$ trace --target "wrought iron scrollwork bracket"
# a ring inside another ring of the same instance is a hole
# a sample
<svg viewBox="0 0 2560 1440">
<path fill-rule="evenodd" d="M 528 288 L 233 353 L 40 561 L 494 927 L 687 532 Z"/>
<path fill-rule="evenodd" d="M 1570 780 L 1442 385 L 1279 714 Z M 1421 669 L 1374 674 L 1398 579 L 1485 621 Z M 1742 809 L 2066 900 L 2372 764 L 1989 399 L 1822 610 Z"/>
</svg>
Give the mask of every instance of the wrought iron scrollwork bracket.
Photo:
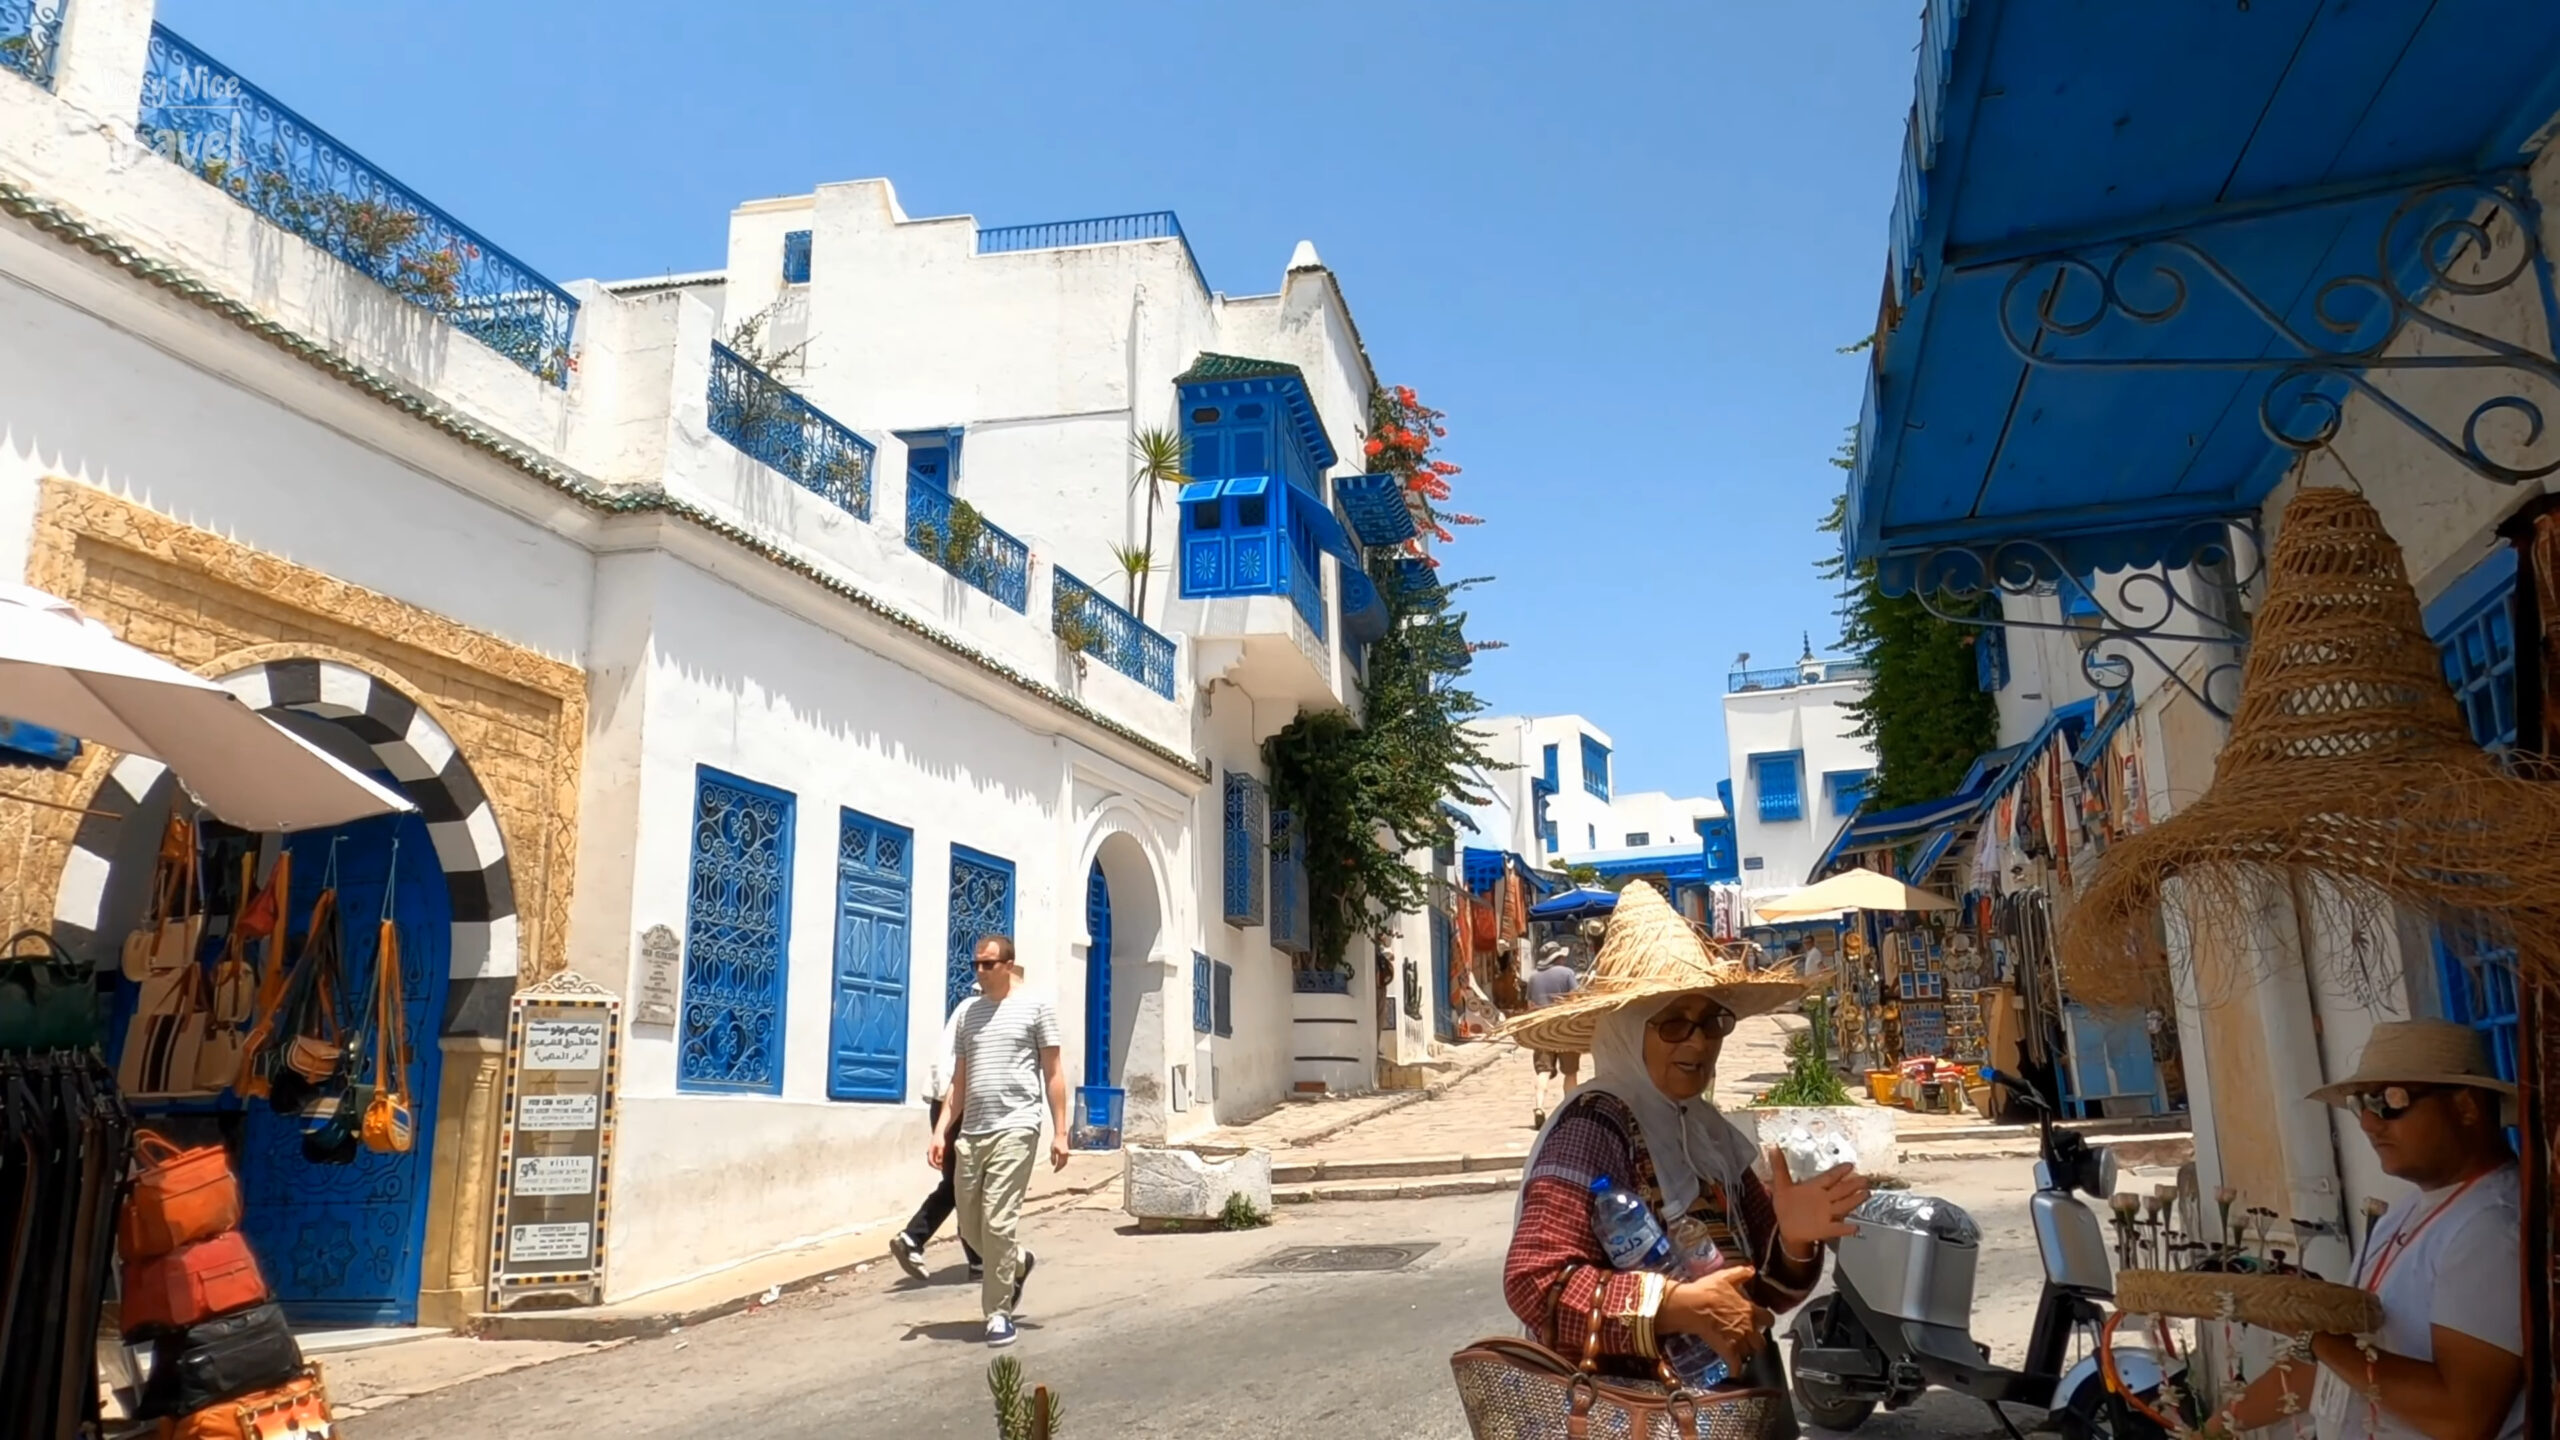
<svg viewBox="0 0 2560 1440">
<path fill-rule="evenodd" d="M 2264 568 L 2255 520 L 2241 516 L 2227 521 L 2196 521 L 2185 529 L 2171 553 L 2193 557 L 2185 567 L 2138 568 L 2118 575 L 2076 576 L 2055 545 L 2041 539 L 2017 538 L 1986 545 L 1944 547 L 1919 556 L 1914 574 L 1933 578 L 1911 587 L 1925 609 L 1939 619 L 1964 626 L 2067 633 L 2080 642 L 2083 675 L 2101 692 L 2125 697 L 2137 675 L 2136 656 L 2148 661 L 2174 685 L 2215 717 L 2228 721 L 2233 713 L 2249 633 L 2238 599 L 2253 590 Z M 2079 601 L 2080 614 L 2055 621 L 2005 615 L 1998 600 L 2036 596 L 2049 587 Z M 2177 581 L 2182 569 L 2192 577 L 2199 567 L 2227 568 L 2228 607 L 2202 604 Z M 2192 680 L 2168 648 L 2183 645 L 2207 647 L 2207 662 Z"/>
<path fill-rule="evenodd" d="M 2539 239 L 2538 208 L 2520 171 L 2416 187 L 2404 194 L 2377 236 L 2370 270 L 2352 270 L 2317 280 L 2306 321 L 2291 317 L 2299 303 L 2264 299 L 2212 252 L 2213 227 L 2016 261 L 2001 300 L 2000 324 L 2008 348 L 2033 367 L 2060 370 L 2224 370 L 2269 376 L 2258 406 L 2261 427 L 2278 444 L 2302 454 L 2330 444 L 2341 430 L 2349 397 L 2360 396 L 2446 456 L 2486 479 L 2511 485 L 2560 473 L 2560 428 L 2548 424 L 2547 408 L 2560 407 L 2560 365 L 2553 358 L 2551 279 Z M 2492 335 L 2427 304 L 2521 293 L 2545 330 L 2538 343 Z M 2180 320 L 2191 318 L 2191 305 L 2233 318 L 2237 309 L 2255 318 L 2260 333 L 2243 343 L 2180 353 Z M 2482 377 L 2481 388 L 2429 407 L 2462 414 L 2458 424 L 2441 425 L 2421 414 L 2405 383 L 2420 375 L 2450 372 Z M 2137 344 L 2112 346 L 2116 354 L 2074 353 L 2081 338 L 2130 326 Z"/>
</svg>

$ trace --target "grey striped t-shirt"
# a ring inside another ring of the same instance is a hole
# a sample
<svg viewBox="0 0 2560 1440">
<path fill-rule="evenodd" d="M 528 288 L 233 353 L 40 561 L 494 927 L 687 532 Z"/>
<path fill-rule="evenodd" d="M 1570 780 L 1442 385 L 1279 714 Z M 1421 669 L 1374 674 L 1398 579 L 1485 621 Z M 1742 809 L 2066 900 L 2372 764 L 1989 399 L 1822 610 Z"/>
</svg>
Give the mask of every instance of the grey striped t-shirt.
<svg viewBox="0 0 2560 1440">
<path fill-rule="evenodd" d="M 1048 1113 L 1041 1049 L 1062 1046 L 1062 1029 L 1049 999 L 1016 991 L 1000 1002 L 979 994 L 964 1001 L 957 1018 L 954 1048 L 961 1059 L 966 1094 L 960 1134 L 978 1135 L 1013 1129 L 1039 1129 Z"/>
</svg>

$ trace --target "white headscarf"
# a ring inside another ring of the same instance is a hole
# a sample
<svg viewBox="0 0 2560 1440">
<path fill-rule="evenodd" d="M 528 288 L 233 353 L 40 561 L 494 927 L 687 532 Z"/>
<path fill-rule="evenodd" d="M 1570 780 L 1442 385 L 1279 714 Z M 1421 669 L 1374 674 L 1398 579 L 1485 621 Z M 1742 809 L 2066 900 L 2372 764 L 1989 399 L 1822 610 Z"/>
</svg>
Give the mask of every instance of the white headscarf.
<svg viewBox="0 0 2560 1440">
<path fill-rule="evenodd" d="M 1651 1157 L 1666 1216 L 1683 1215 L 1710 1179 L 1723 1183 L 1730 1204 L 1739 1205 L 1743 1175 L 1758 1159 L 1751 1143 L 1715 1106 L 1710 1094 L 1679 1102 L 1662 1094 L 1644 1065 L 1644 1034 L 1651 1021 L 1680 996 L 1627 1005 L 1600 1018 L 1593 1047 L 1594 1075 L 1573 1094 L 1597 1091 L 1614 1096 L 1627 1105 L 1637 1119 L 1643 1145 Z M 1560 1105 L 1535 1142 L 1541 1144 L 1567 1108 Z"/>
</svg>

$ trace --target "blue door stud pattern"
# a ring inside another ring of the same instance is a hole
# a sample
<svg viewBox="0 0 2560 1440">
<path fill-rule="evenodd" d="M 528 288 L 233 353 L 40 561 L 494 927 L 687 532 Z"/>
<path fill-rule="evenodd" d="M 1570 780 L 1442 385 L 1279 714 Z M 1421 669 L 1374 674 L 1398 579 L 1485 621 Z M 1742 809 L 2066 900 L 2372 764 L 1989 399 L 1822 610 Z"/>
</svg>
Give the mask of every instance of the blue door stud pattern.
<svg viewBox="0 0 2560 1440">
<path fill-rule="evenodd" d="M 414 1045 L 409 1082 L 418 1142 L 408 1154 L 381 1154 L 363 1147 L 348 1165 L 317 1165 L 302 1156 L 302 1118 L 276 1115 L 261 1100 L 247 1103 L 242 1123 L 243 1230 L 276 1297 L 295 1324 L 406 1325 L 416 1321 L 442 1050 L 432 1039 L 441 1030 L 448 986 L 452 918 L 448 892 L 430 834 L 420 816 L 403 814 L 287 837 L 296 877 L 296 914 L 288 917 L 289 943 L 298 953 L 311 907 L 335 851 L 337 882 L 345 919 L 344 994 L 357 999 L 370 994 L 387 887 L 401 947 L 403 1013 Z"/>
<path fill-rule="evenodd" d="M 910 830 L 849 810 L 841 811 L 837 860 L 837 898 L 828 1095 L 838 1101 L 900 1102 L 906 1098 L 906 1076 L 913 836 Z"/>
<path fill-rule="evenodd" d="M 974 950 L 979 940 L 990 934 L 1013 936 L 1015 868 L 1011 861 L 956 845 L 952 851 L 947 942 L 946 1014 L 958 1007 L 974 988 Z"/>
<path fill-rule="evenodd" d="M 2501 548 L 2459 579 L 2425 610 L 2430 636 L 2440 649 L 2445 675 L 2475 741 L 2492 751 L 2510 751 L 2517 741 L 2514 626 L 2513 609 L 2517 572 L 2515 551 Z M 2444 1017 L 2480 1030 L 2497 1074 L 2511 1082 L 2517 1078 L 2520 1013 L 2513 951 L 2489 944 L 2460 925 L 2438 925 L 2432 943 Z"/>
<path fill-rule="evenodd" d="M 1111 1085 L 1111 1019 L 1113 922 L 1110 892 L 1102 866 L 1097 859 L 1089 872 L 1086 905 L 1087 928 L 1091 941 L 1088 956 L 1086 986 L 1085 1085 L 1099 1088 Z"/>
<path fill-rule="evenodd" d="M 783 1083 L 783 1025 L 788 956 L 790 879 L 796 799 L 789 793 L 704 766 L 698 767 L 679 1034 L 679 1090 L 779 1094 Z"/>
</svg>

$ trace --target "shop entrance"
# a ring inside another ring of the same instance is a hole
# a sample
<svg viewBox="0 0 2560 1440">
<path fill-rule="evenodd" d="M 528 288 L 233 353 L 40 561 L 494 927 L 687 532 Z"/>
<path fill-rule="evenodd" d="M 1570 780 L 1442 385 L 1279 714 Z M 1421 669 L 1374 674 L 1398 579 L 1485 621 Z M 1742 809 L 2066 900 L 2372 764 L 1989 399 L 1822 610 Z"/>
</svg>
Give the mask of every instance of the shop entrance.
<svg viewBox="0 0 2560 1440">
<path fill-rule="evenodd" d="M 334 860 L 345 933 L 347 1003 L 358 1008 L 374 982 L 379 921 L 388 913 L 399 934 L 403 1009 L 413 1057 L 410 1084 L 416 1140 L 408 1154 L 384 1154 L 360 1147 L 349 1165 L 314 1164 L 303 1156 L 301 1117 L 276 1115 L 263 1100 L 247 1101 L 241 1117 L 240 1169 L 244 1207 L 243 1232 L 260 1258 L 271 1289 L 296 1324 L 405 1325 L 416 1322 L 441 1056 L 437 1043 L 448 987 L 452 919 L 447 887 L 430 833 L 419 815 L 382 816 L 337 829 L 289 835 L 297 893 L 290 937 L 297 954 L 307 931 L 311 902 Z"/>
</svg>

